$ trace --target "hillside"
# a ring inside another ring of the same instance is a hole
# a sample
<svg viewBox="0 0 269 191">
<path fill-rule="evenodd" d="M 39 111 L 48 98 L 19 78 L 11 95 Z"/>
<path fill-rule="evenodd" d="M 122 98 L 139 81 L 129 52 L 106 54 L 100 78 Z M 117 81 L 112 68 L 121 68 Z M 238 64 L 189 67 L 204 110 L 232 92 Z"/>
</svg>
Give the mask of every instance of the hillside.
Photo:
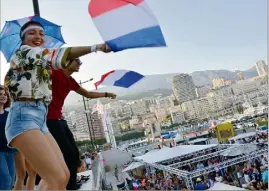
<svg viewBox="0 0 269 191">
<path fill-rule="evenodd" d="M 106 92 L 114 92 L 118 95 L 118 99 L 128 100 L 139 99 L 150 96 L 158 92 L 162 93 L 165 95 L 170 95 L 172 92 L 171 79 L 176 73 L 171 74 L 166 74 L 148 75 L 142 80 L 138 83 L 128 89 L 121 88 L 117 87 L 102 87 L 97 91 Z M 196 71 L 190 74 L 193 78 L 195 85 L 200 86 L 211 84 L 213 78 L 219 77 L 223 77 L 232 80 L 236 80 L 237 76 L 236 72 L 231 71 L 227 70 L 208 70 L 204 71 Z M 83 104 L 77 101 L 82 99 L 81 96 L 74 94 L 76 93 L 71 93 L 67 99 L 67 105 L 74 105 Z M 254 66 L 248 70 L 242 72 L 246 78 L 250 78 L 258 75 Z"/>
</svg>

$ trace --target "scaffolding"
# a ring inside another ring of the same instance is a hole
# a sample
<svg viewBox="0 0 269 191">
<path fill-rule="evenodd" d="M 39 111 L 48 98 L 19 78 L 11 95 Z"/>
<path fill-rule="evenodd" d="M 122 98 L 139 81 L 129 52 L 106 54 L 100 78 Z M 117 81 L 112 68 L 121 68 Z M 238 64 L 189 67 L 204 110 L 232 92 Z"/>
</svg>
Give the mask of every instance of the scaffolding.
<svg viewBox="0 0 269 191">
<path fill-rule="evenodd" d="M 227 144 L 225 145 L 220 144 L 213 146 L 202 150 L 189 153 L 185 155 L 180 156 L 172 158 L 173 159 L 169 159 L 162 161 L 158 162 L 158 164 L 162 164 L 167 163 L 170 165 L 172 165 L 180 162 L 177 161 L 181 161 L 182 157 L 184 160 L 184 158 L 189 157 L 193 157 L 193 155 L 197 156 L 201 156 L 205 155 L 206 152 L 209 152 L 213 150 L 217 150 L 217 151 L 225 149 L 231 147 L 231 145 Z"/>
<path fill-rule="evenodd" d="M 171 174 L 174 174 L 182 177 L 184 180 L 188 189 L 189 190 L 193 190 L 194 187 L 193 182 L 193 178 L 200 176 L 204 174 L 208 174 L 208 173 L 235 165 L 258 157 L 262 155 L 266 152 L 268 153 L 268 149 L 266 148 L 267 149 L 257 150 L 253 152 L 244 154 L 241 155 L 228 160 L 217 164 L 211 165 L 202 169 L 197 170 L 192 172 L 189 172 L 177 169 L 171 166 L 165 166 L 161 164 L 155 163 L 149 163 L 142 160 L 137 160 L 137 161 L 142 163 L 146 166 L 150 166 L 157 169 L 167 172 Z M 224 152 L 224 150 L 218 150 L 217 152 L 210 154 L 208 154 L 203 156 L 199 156 L 203 159 L 200 160 L 205 160 L 220 155 L 220 153 Z M 219 146 L 218 149 L 225 148 L 225 147 Z M 197 160 L 197 158 L 193 158 L 195 159 L 190 159 L 193 161 Z M 225 150 L 230 146 L 226 144 L 226 148 Z M 232 146 L 231 144 L 230 147 Z"/>
<path fill-rule="evenodd" d="M 209 166 L 202 169 L 201 169 L 191 172 L 191 177 L 194 178 L 204 174 L 207 174 L 211 172 L 216 171 L 216 169 L 220 169 L 227 168 L 227 167 L 235 165 L 258 157 L 262 155 L 264 155 L 265 152 L 268 152 L 268 149 L 261 149 L 263 150 L 258 150 L 253 152 L 242 155 L 232 159 L 230 159 L 221 163 L 216 164 L 212 165 Z"/>
<path fill-rule="evenodd" d="M 154 168 L 157 169 L 167 172 L 172 173 L 170 174 L 175 174 L 183 177 L 188 176 L 191 174 L 190 172 L 177 169 L 167 166 L 161 165 L 163 164 L 149 163 L 142 160 L 138 160 L 136 159 L 137 162 L 139 162 L 143 163 L 146 167 L 149 166 Z"/>
<path fill-rule="evenodd" d="M 220 154 L 224 152 L 233 148 L 234 147 L 239 147 L 242 145 L 224 145 L 224 146 L 217 148 L 219 149 L 215 152 L 204 155 L 189 159 L 190 160 L 184 160 L 186 161 L 178 162 L 173 164 L 167 165 L 174 168 L 179 168 L 190 164 L 195 163 L 206 160 L 208 160 L 208 159 L 220 156 Z"/>
</svg>

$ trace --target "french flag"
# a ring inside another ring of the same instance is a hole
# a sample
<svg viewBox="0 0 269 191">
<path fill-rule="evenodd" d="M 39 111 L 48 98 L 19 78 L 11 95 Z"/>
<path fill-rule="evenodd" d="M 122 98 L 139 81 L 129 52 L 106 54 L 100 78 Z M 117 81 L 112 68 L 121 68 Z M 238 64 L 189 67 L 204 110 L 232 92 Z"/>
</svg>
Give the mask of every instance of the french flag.
<svg viewBox="0 0 269 191">
<path fill-rule="evenodd" d="M 133 186 L 134 191 L 135 190 L 139 190 L 139 185 L 137 181 L 135 180 L 132 182 Z"/>
<path fill-rule="evenodd" d="M 161 29 L 155 16 L 147 4 L 144 0 L 91 0 L 88 9 L 91 16 L 96 27 L 103 39 L 110 48 L 115 52 L 123 50 L 132 48 L 153 47 L 161 47 L 166 46 L 166 43 L 162 33 Z"/>
<path fill-rule="evenodd" d="M 126 88 L 128 88 L 136 83 L 140 80 L 144 78 L 145 76 L 136 72 L 128 70 L 113 70 L 109 72 L 103 75 L 102 74 L 101 80 L 97 82 L 94 84 L 96 88 L 97 89 L 99 85 L 103 85 L 116 86 Z"/>
</svg>

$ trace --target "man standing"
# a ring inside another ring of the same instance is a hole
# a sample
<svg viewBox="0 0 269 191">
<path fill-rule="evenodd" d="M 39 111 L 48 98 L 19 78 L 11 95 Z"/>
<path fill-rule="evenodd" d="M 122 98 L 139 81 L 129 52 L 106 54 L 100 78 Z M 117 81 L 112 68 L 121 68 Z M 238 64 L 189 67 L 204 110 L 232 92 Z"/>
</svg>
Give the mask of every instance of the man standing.
<svg viewBox="0 0 269 191">
<path fill-rule="evenodd" d="M 77 170 L 77 165 L 80 160 L 79 157 L 79 152 L 74 139 L 73 135 L 68 126 L 66 121 L 62 118 L 62 109 L 65 100 L 70 91 L 72 90 L 81 95 L 87 98 L 101 98 L 106 97 L 114 99 L 116 95 L 112 93 L 107 93 L 89 92 L 80 86 L 71 76 L 74 72 L 78 72 L 80 67 L 82 63 L 79 59 L 74 59 L 69 62 L 66 69 L 60 70 L 52 70 L 51 79 L 52 77 L 52 100 L 48 108 L 47 123 L 48 128 L 50 132 L 58 144 L 63 154 L 66 163 L 69 169 L 70 173 L 70 179 L 67 186 L 67 190 L 77 190 L 76 182 Z"/>
</svg>

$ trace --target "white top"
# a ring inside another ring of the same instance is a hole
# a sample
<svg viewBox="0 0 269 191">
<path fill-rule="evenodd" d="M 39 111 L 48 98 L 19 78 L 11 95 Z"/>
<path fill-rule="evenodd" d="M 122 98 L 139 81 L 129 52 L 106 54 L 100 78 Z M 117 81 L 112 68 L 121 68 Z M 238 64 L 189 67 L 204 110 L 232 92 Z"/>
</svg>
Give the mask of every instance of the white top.
<svg viewBox="0 0 269 191">
<path fill-rule="evenodd" d="M 217 177 L 214 179 L 218 182 L 222 182 L 223 181 L 223 177 L 221 176 Z"/>
<path fill-rule="evenodd" d="M 92 162 L 90 158 L 86 158 L 86 164 L 91 164 Z"/>
</svg>

